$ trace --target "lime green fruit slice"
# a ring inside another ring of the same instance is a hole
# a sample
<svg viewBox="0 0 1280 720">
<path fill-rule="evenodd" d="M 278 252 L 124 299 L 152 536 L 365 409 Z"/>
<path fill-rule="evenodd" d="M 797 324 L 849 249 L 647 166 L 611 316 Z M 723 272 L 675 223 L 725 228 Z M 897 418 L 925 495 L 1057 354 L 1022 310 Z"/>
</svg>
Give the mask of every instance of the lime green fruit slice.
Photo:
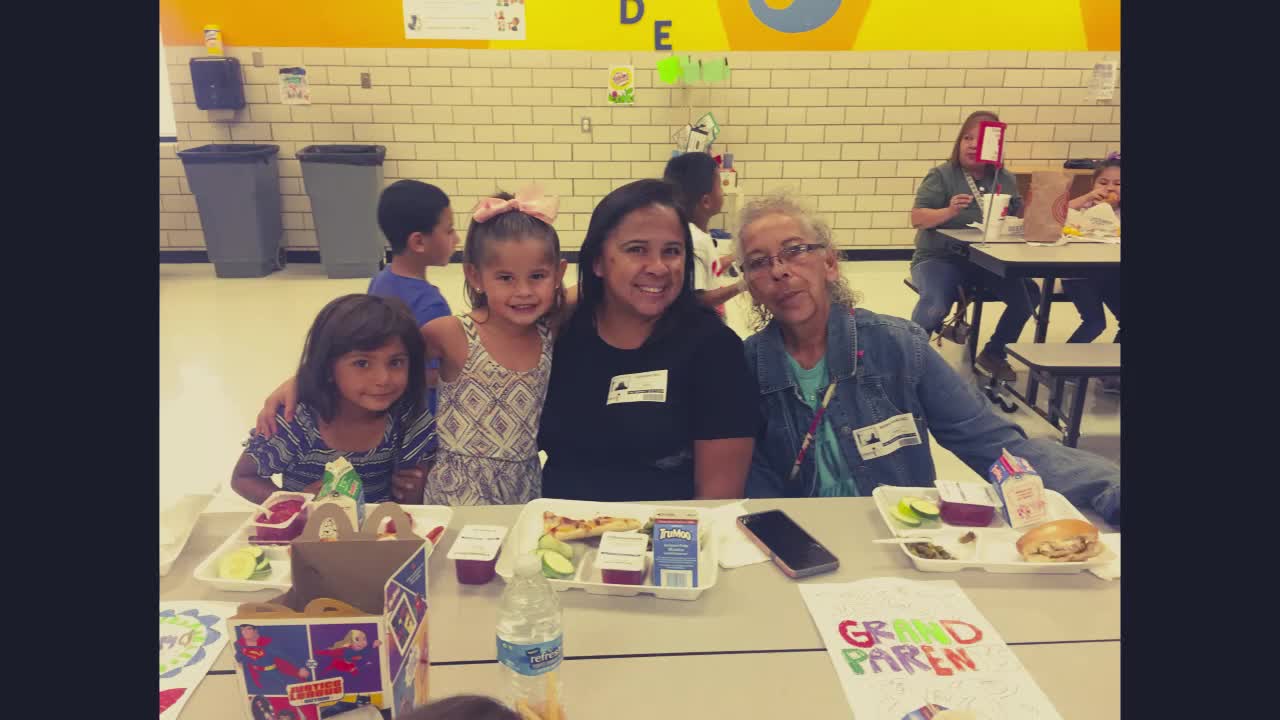
<svg viewBox="0 0 1280 720">
<path fill-rule="evenodd" d="M 572 546 L 548 534 L 541 536 L 538 545 L 538 549 L 553 551 L 572 561 L 574 554 L 574 550 Z"/>
<path fill-rule="evenodd" d="M 913 514 L 909 514 L 902 512 L 900 508 L 895 507 L 890 511 L 890 515 L 896 520 L 910 527 L 918 527 L 922 523 L 921 519 Z"/>
<path fill-rule="evenodd" d="M 558 553 L 549 551 L 542 554 L 542 563 L 544 575 L 551 578 L 562 579 L 572 577 L 574 573 L 574 567 L 571 561 Z"/>
<path fill-rule="evenodd" d="M 913 499 L 910 504 L 910 508 L 917 515 L 923 518 L 930 519 L 934 519 L 940 517 L 940 511 L 938 505 L 930 501 L 922 499 Z"/>
<path fill-rule="evenodd" d="M 222 558 L 219 563 L 219 576 L 226 579 L 247 580 L 254 574 L 256 566 L 256 558 L 251 554 L 241 549 L 230 553 Z"/>
</svg>

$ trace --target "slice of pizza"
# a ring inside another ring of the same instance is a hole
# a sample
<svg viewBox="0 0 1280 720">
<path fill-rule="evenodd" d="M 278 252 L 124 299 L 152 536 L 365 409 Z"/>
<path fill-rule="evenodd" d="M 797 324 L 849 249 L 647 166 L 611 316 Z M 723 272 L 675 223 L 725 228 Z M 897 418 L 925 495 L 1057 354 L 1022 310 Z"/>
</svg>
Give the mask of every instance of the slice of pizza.
<svg viewBox="0 0 1280 720">
<path fill-rule="evenodd" d="M 638 530 L 645 524 L 640 521 L 630 518 L 619 518 L 608 516 L 598 516 L 589 522 L 588 537 L 602 536 L 606 532 L 624 532 Z"/>
<path fill-rule="evenodd" d="M 560 516 L 545 510 L 543 520 L 544 534 L 549 534 L 559 540 L 566 540 L 581 539 L 588 536 L 588 522 Z"/>
<path fill-rule="evenodd" d="M 610 516 L 598 516 L 591 520 L 586 521 L 559 516 L 548 511 L 544 511 L 543 523 L 544 533 L 563 541 L 602 536 L 606 532 L 616 531 L 621 532 L 638 530 L 645 524 L 638 520 L 627 518 L 618 518 Z"/>
</svg>

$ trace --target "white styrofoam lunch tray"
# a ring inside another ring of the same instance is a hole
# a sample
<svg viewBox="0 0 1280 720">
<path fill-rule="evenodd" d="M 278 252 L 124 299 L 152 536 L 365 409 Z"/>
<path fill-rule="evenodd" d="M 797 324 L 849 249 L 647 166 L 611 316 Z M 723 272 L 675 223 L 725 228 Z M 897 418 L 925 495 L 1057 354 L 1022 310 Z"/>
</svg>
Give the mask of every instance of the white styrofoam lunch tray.
<svg viewBox="0 0 1280 720">
<path fill-rule="evenodd" d="M 213 493 L 186 495 L 162 510 L 160 518 L 159 575 L 166 576 L 185 547 L 198 521 L 200 515 L 213 499 Z"/>
<path fill-rule="evenodd" d="M 1009 528 L 998 506 L 993 520 L 988 526 L 980 528 L 950 525 L 937 520 L 924 522 L 919 528 L 908 527 L 893 519 L 889 512 L 904 497 L 916 497 L 939 503 L 938 491 L 933 488 L 879 486 L 872 492 L 875 503 L 883 522 L 896 537 L 933 536 L 932 542 L 947 550 L 956 560 L 927 559 L 916 556 L 904 545 L 898 546 L 918 570 L 925 572 L 953 572 L 969 568 L 980 569 L 995 573 L 1071 574 L 1115 561 L 1117 554 L 1105 546 L 1102 553 L 1086 561 L 1057 563 L 1034 563 L 1023 560 L 1017 551 L 1016 542 L 1026 531 Z M 1045 489 L 1045 496 L 1048 507 L 1048 521 L 1063 519 L 1087 519 L 1059 492 Z M 963 545 L 959 539 L 972 530 L 977 539 Z"/>
<path fill-rule="evenodd" d="M 572 519 L 589 520 L 600 515 L 636 519 L 645 524 L 657 511 L 672 509 L 697 510 L 699 517 L 699 535 L 708 542 L 699 542 L 698 585 L 691 588 L 660 587 L 653 585 L 653 552 L 647 552 L 645 583 L 638 585 L 603 583 L 600 570 L 595 566 L 596 551 L 595 540 L 589 543 L 585 540 L 567 541 L 575 547 L 575 576 L 565 580 L 549 579 L 550 584 L 557 590 L 580 589 L 592 594 L 622 596 L 649 594 L 661 599 L 694 600 L 717 583 L 719 570 L 717 544 L 712 539 L 710 508 L 679 507 L 655 504 L 613 503 L 540 498 L 526 504 L 507 536 L 496 566 L 496 572 L 507 582 L 514 574 L 516 559 L 521 554 L 534 552 L 543 533 L 543 512 L 548 511 Z"/>
<path fill-rule="evenodd" d="M 249 546 L 248 538 L 255 532 L 251 516 L 196 568 L 193 574 L 195 578 L 219 590 L 230 592 L 251 592 L 265 590 L 287 590 L 291 585 L 290 545 L 262 545 L 264 553 L 271 563 L 271 575 L 259 580 L 242 580 L 222 578 L 218 575 L 218 561 L 227 554 L 237 549 Z M 434 505 L 401 505 L 402 509 L 414 519 L 413 531 L 424 539 L 428 532 L 438 526 L 449 527 L 453 512 L 450 507 Z M 366 505 L 366 517 L 372 514 L 379 505 L 375 503 Z"/>
</svg>

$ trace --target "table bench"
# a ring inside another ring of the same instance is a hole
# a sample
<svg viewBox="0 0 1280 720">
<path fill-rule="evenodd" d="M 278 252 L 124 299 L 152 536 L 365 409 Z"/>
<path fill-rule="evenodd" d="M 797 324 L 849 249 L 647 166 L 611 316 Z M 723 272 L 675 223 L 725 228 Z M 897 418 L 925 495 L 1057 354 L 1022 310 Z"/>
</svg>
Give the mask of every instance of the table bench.
<svg viewBox="0 0 1280 720">
<path fill-rule="evenodd" d="M 977 342 L 980 329 L 984 302 L 1000 300 L 999 296 L 982 286 L 974 288 L 968 288 L 967 291 L 972 293 L 973 320 L 970 324 L 971 330 L 966 343 L 967 352 L 971 365 L 975 362 L 977 351 Z M 1071 298 L 1065 293 L 1060 280 L 1054 283 L 1054 292 L 1050 298 L 1050 302 L 1069 302 Z M 919 296 L 919 289 L 909 274 L 904 278 L 903 283 Z M 1040 288 L 1043 293 L 1043 282 L 1035 281 Z"/>
<path fill-rule="evenodd" d="M 1011 392 L 1057 429 L 1063 432 L 1063 444 L 1069 447 L 1077 447 L 1085 397 L 1089 379 L 1120 376 L 1121 370 L 1120 345 L 1115 343 L 1014 343 L 1006 346 L 1008 355 L 1029 367 L 1027 393 L 1025 397 L 1019 394 L 1015 388 L 1009 388 Z M 1048 411 L 1041 411 L 1036 402 L 1039 376 L 1044 376 L 1050 391 Z M 1078 384 L 1073 395 L 1070 411 L 1062 409 L 1065 383 L 1074 379 Z"/>
</svg>

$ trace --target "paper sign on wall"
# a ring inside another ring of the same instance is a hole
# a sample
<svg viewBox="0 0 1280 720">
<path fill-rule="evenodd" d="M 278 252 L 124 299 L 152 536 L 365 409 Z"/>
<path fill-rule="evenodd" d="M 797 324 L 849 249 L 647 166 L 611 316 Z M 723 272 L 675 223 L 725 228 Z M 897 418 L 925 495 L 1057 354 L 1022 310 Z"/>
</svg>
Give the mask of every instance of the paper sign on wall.
<svg viewBox="0 0 1280 720">
<path fill-rule="evenodd" d="M 658 72 L 660 81 L 665 84 L 674 84 L 679 81 L 682 75 L 682 65 L 679 59 L 675 56 L 670 56 L 661 60 L 656 63 L 656 68 Z"/>
<path fill-rule="evenodd" d="M 1062 720 L 1058 712 L 995 629 L 954 581 L 913 581 L 896 578 L 874 578 L 851 583 L 799 585 L 799 589 L 823 640 L 854 716 L 859 720 L 914 720 L 931 717 L 945 710 L 961 710 L 983 720 Z"/>
<path fill-rule="evenodd" d="M 608 92 L 607 99 L 611 104 L 630 105 L 635 103 L 635 72 L 633 66 L 627 65 L 623 66 L 613 66 L 608 69 Z"/>
<path fill-rule="evenodd" d="M 499 40 L 526 40 L 525 9 L 525 0 L 403 0 L 403 16 L 405 27 L 405 38 L 413 39 Z"/>
<path fill-rule="evenodd" d="M 1114 96 L 1114 90 L 1118 74 L 1118 64 L 1112 61 L 1098 63 L 1094 65 L 1088 88 L 1087 99 L 1091 102 L 1102 100 L 1111 100 Z"/>
<path fill-rule="evenodd" d="M 287 105 L 311 105 L 311 100 L 307 78 L 306 69 L 302 67 L 291 67 L 279 69 L 279 82 L 281 102 Z"/>
</svg>

